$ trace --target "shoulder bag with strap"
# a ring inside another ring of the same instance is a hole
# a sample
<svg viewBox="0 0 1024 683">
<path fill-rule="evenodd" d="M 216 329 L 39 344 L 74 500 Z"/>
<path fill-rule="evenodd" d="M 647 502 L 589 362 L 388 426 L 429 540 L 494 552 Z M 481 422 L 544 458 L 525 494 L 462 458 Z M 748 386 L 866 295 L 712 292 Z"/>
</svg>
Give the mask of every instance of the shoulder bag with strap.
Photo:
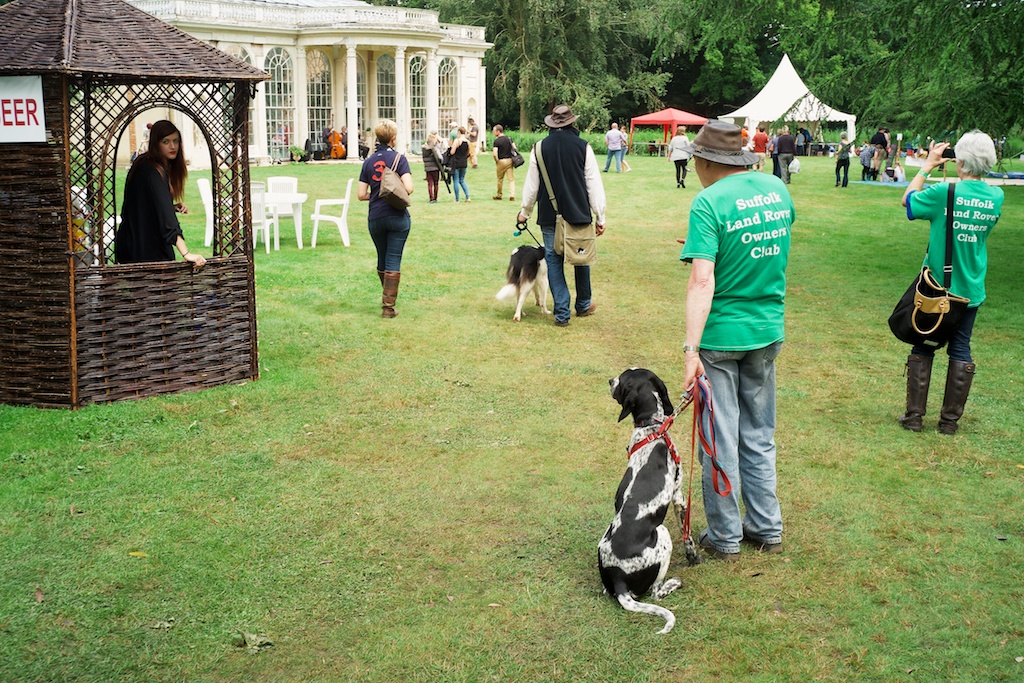
<svg viewBox="0 0 1024 683">
<path fill-rule="evenodd" d="M 547 189 L 549 199 L 556 214 L 555 224 L 554 248 L 556 253 L 562 255 L 565 261 L 575 266 L 591 265 L 597 260 L 596 243 L 596 230 L 593 222 L 583 225 L 573 225 L 568 223 L 559 211 L 557 202 L 541 151 L 542 144 L 539 142 L 533 146 L 542 178 Z"/>
<path fill-rule="evenodd" d="M 511 159 L 513 168 L 518 168 L 522 166 L 525 162 L 524 158 L 518 150 L 514 142 L 512 142 L 511 145 L 512 154 Z"/>
<path fill-rule="evenodd" d="M 950 182 L 947 195 L 945 257 L 943 272 L 943 286 L 939 285 L 928 267 L 924 266 L 919 275 L 900 299 L 889 319 L 890 328 L 896 338 L 909 344 L 940 348 L 949 340 L 968 305 L 969 299 L 951 294 L 952 259 L 954 242 L 953 233 L 955 184 Z"/>
<path fill-rule="evenodd" d="M 394 208 L 399 209 L 407 209 L 411 204 L 411 200 L 407 190 L 400 176 L 397 172 L 397 168 L 402 155 L 397 153 L 391 167 L 386 166 L 383 170 L 378 194 L 381 199 L 383 199 Z"/>
</svg>

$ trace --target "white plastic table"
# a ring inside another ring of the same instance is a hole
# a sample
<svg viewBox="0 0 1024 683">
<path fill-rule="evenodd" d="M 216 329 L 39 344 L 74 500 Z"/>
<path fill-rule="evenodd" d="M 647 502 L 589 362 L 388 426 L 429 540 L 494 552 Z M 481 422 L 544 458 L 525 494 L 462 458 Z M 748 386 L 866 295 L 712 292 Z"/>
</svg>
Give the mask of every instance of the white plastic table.
<svg viewBox="0 0 1024 683">
<path fill-rule="evenodd" d="M 295 227 L 297 244 L 299 249 L 303 249 L 302 232 L 302 222 L 303 204 L 308 199 L 308 195 L 304 193 L 290 193 L 266 192 L 265 197 L 265 205 L 277 207 L 279 215 L 291 213 Z M 275 230 L 274 243 L 274 249 L 279 251 L 279 235 Z M 291 208 L 287 211 L 283 210 L 287 207 Z"/>
</svg>

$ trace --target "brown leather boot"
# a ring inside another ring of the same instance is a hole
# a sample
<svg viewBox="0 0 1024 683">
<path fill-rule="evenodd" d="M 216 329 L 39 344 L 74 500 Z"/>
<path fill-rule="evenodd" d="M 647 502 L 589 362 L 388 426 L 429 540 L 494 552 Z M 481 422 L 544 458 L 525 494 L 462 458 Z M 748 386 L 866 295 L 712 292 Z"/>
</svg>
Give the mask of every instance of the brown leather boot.
<svg viewBox="0 0 1024 683">
<path fill-rule="evenodd" d="M 972 383 L 976 368 L 974 363 L 954 360 L 950 360 L 948 370 L 943 403 L 940 413 L 938 428 L 942 434 L 950 435 L 955 434 L 958 428 L 957 422 L 962 416 Z"/>
<path fill-rule="evenodd" d="M 908 356 L 906 367 L 907 387 L 906 412 L 897 419 L 903 428 L 915 432 L 920 432 L 922 428 L 922 419 L 926 412 L 927 400 L 933 361 L 933 356 L 912 354 Z"/>
<path fill-rule="evenodd" d="M 379 277 L 382 288 L 383 288 L 384 282 L 384 277 L 385 271 L 380 270 L 376 270 Z"/>
<path fill-rule="evenodd" d="M 395 318 L 398 314 L 394 308 L 398 293 L 400 278 L 400 272 L 392 271 L 385 271 L 383 278 L 382 317 L 387 318 Z"/>
</svg>

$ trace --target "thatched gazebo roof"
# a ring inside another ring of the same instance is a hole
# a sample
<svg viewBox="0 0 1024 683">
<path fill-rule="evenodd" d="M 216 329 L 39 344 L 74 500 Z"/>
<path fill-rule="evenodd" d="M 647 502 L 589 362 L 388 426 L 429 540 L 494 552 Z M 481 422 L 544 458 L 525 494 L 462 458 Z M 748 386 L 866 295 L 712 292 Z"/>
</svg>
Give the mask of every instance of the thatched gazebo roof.
<svg viewBox="0 0 1024 683">
<path fill-rule="evenodd" d="M 0 7 L 0 32 L 4 40 L 4 48 L 0 54 L 0 72 L 8 75 L 56 73 L 87 75 L 114 80 L 129 78 L 134 81 L 163 80 L 202 82 L 247 80 L 260 81 L 269 78 L 264 72 L 242 62 L 121 0 L 16 0 Z"/>
</svg>

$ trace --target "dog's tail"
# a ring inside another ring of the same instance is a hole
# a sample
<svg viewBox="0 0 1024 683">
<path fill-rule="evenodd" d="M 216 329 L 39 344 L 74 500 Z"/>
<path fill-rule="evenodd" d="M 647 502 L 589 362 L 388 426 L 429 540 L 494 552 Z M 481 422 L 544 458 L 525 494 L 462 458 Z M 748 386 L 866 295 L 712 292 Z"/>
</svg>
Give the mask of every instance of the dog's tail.
<svg viewBox="0 0 1024 683">
<path fill-rule="evenodd" d="M 620 593 L 615 596 L 621 607 L 629 611 L 659 616 L 665 620 L 665 626 L 657 633 L 662 634 L 667 634 L 673 629 L 675 622 L 674 614 L 669 610 L 661 606 L 649 603 L 638 602 L 628 593 Z"/>
<path fill-rule="evenodd" d="M 496 295 L 496 299 L 502 301 L 515 301 L 517 297 L 517 286 L 514 284 L 506 284 L 500 289 Z"/>
</svg>

